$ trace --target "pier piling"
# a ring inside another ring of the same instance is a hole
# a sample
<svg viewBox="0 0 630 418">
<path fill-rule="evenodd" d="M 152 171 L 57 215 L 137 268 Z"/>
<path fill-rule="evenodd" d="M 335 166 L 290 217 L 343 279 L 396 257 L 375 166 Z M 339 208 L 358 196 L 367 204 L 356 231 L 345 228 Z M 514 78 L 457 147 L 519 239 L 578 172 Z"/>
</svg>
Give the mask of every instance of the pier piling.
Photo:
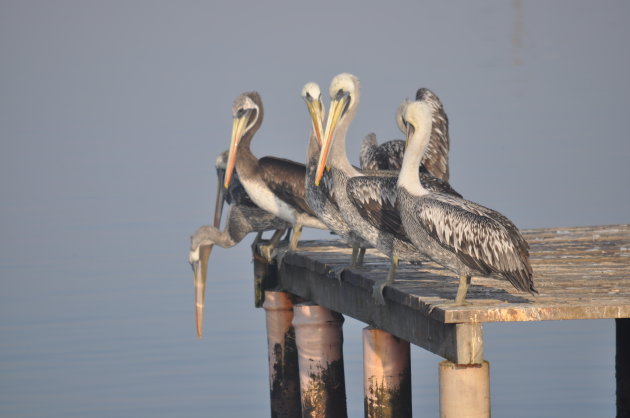
<svg viewBox="0 0 630 418">
<path fill-rule="evenodd" d="M 364 381 L 364 416 L 371 418 L 405 418 L 412 417 L 410 357 L 410 346 L 408 342 L 398 338 L 389 333 L 373 327 L 365 327 L 363 331 L 363 359 Z"/>
<path fill-rule="evenodd" d="M 302 417 L 312 417 L 343 418 L 347 417 L 345 382 L 342 347 L 343 340 L 342 325 L 344 320 L 341 314 L 309 302 L 295 305 L 293 323 L 295 330 L 300 377 L 300 384 L 302 411 Z"/>
<path fill-rule="evenodd" d="M 472 364 L 460 365 L 446 360 L 439 363 L 440 416 L 442 418 L 457 418 L 461 417 L 472 418 L 490 418 L 490 387 L 489 364 L 486 360 L 481 364 Z"/>
<path fill-rule="evenodd" d="M 293 302 L 291 297 L 288 293 L 276 291 L 266 291 L 263 306 L 266 313 L 266 321 L 268 348 L 271 417 L 278 418 L 297 418 L 302 416 L 299 383 L 298 355 L 295 340 L 295 332 L 292 324 L 293 316 Z"/>
</svg>

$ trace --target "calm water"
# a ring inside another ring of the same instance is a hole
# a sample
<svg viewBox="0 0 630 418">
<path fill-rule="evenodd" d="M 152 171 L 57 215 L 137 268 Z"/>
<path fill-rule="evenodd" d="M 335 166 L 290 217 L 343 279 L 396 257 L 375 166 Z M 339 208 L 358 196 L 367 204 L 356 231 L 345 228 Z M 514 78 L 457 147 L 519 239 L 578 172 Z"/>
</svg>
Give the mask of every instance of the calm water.
<svg viewBox="0 0 630 418">
<path fill-rule="evenodd" d="M 212 256 L 204 340 L 197 341 L 194 330 L 192 276 L 187 262 L 188 238 L 198 225 L 209 222 L 215 183 L 212 161 L 229 143 L 231 100 L 243 90 L 259 89 L 266 104 L 266 120 L 254 143 L 254 152 L 303 160 L 310 122 L 298 92 L 311 79 L 325 87 L 336 73 L 350 70 L 362 79 L 362 104 L 349 135 L 349 155 L 355 155 L 361 136 L 373 130 L 383 139 L 400 136 L 392 120 L 397 105 L 419 87 L 428 86 L 442 98 L 452 124 L 451 183 L 466 196 L 508 214 L 521 228 L 627 223 L 630 204 L 627 183 L 630 176 L 627 111 L 630 107 L 629 3 L 616 1 L 510 2 L 407 3 L 321 2 L 311 5 L 288 2 L 256 3 L 223 1 L 158 4 L 153 2 L 17 1 L 0 2 L 0 415 L 14 417 L 186 416 L 265 417 L 268 410 L 267 354 L 263 311 L 254 309 L 248 242 L 230 250 L 216 249 Z M 489 325 L 484 328 L 486 355 L 491 364 L 493 417 L 598 417 L 614 415 L 614 324 L 611 320 Z M 415 348 L 412 352 L 415 416 L 437 416 L 437 357 Z M 344 329 L 348 409 L 352 417 L 362 416 L 361 324 L 347 317 Z M 323 235 L 305 231 L 305 239 Z"/>
<path fill-rule="evenodd" d="M 3 416 L 265 416 L 268 406 L 267 360 L 264 311 L 253 308 L 252 282 L 247 245 L 228 251 L 216 251 L 214 259 L 217 271 L 209 277 L 212 290 L 207 297 L 205 336 L 202 341 L 196 341 L 192 308 L 191 277 L 181 253 L 179 258 L 155 253 L 152 262 L 126 260 L 111 267 L 79 274 L 71 269 L 58 271 L 52 263 L 26 268 L 3 266 L 3 273 L 17 278 L 3 295 L 0 350 L 0 410 Z M 492 404 L 494 415 L 516 417 L 546 416 L 589 417 L 614 415 L 614 321 L 573 321 L 485 326 L 486 357 L 491 363 Z M 441 359 L 414 346 L 412 350 L 414 416 L 438 416 L 437 364 Z M 348 406 L 350 416 L 362 416 L 361 323 L 346 317 L 344 350 Z"/>
</svg>

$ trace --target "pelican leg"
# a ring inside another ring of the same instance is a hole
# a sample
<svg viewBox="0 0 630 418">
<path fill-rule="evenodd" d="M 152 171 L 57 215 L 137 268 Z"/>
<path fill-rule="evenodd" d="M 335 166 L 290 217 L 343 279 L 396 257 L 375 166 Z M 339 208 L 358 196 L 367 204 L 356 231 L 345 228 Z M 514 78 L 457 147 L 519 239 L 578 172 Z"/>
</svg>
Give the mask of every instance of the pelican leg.
<svg viewBox="0 0 630 418">
<path fill-rule="evenodd" d="M 392 256 L 391 261 L 390 268 L 387 277 L 384 281 L 380 281 L 374 284 L 373 289 L 372 296 L 374 300 L 377 305 L 384 305 L 385 303 L 383 295 L 383 291 L 385 286 L 390 285 L 394 282 L 397 266 L 399 261 L 397 256 Z"/>
<path fill-rule="evenodd" d="M 354 241 L 352 245 L 352 254 L 350 267 L 351 266 L 353 267 L 359 265 L 357 259 L 358 261 L 359 250 L 359 246 L 358 242 Z"/>
<path fill-rule="evenodd" d="M 294 228 L 293 234 L 290 241 L 289 250 L 293 251 L 297 250 L 298 243 L 302 230 L 302 225 L 296 224 Z"/>
<path fill-rule="evenodd" d="M 456 297 L 454 301 L 439 305 L 432 305 L 427 313 L 431 314 L 437 307 L 456 306 L 463 306 L 469 304 L 465 300 L 469 286 L 471 282 L 471 276 L 459 276 L 460 283 L 459 284 L 457 293 Z"/>
<path fill-rule="evenodd" d="M 274 253 L 278 245 L 281 238 L 285 231 L 284 229 L 280 229 L 276 230 L 269 241 L 269 243 L 265 245 L 260 245 L 260 252 L 262 256 L 266 259 L 269 264 L 273 261 Z"/>
<path fill-rule="evenodd" d="M 286 229 L 286 234 L 282 240 L 282 243 L 287 244 L 289 243 L 290 239 L 293 229 L 290 227 Z"/>
<path fill-rule="evenodd" d="M 460 306 L 465 304 L 465 298 L 467 294 L 468 289 L 471 282 L 471 276 L 459 276 L 460 281 L 454 305 L 456 306 Z"/>
<path fill-rule="evenodd" d="M 256 253 L 257 247 L 262 237 L 263 231 L 259 231 L 256 236 L 254 240 L 251 245 L 252 255 L 253 255 Z"/>
<path fill-rule="evenodd" d="M 366 248 L 361 248 L 363 247 L 359 248 L 359 252 L 357 262 L 357 266 L 362 266 L 363 263 L 366 250 Z"/>
<path fill-rule="evenodd" d="M 343 265 L 339 266 L 331 267 L 328 271 L 328 276 L 332 278 L 336 278 L 340 283 L 342 280 L 342 275 L 346 268 L 349 267 L 357 267 L 362 265 L 365 253 L 365 248 L 361 248 L 358 242 L 353 242 L 352 251 L 351 264 L 348 266 Z"/>
<path fill-rule="evenodd" d="M 352 257 L 350 266 L 353 267 L 357 267 L 362 265 L 366 249 L 365 248 L 361 248 L 359 243 L 360 242 L 356 241 L 352 243 Z"/>
<path fill-rule="evenodd" d="M 337 265 L 339 266 L 330 267 L 327 271 L 327 275 L 331 278 L 337 279 L 337 280 L 340 284 L 342 281 L 342 275 L 345 270 L 348 266 L 349 265 Z"/>
</svg>

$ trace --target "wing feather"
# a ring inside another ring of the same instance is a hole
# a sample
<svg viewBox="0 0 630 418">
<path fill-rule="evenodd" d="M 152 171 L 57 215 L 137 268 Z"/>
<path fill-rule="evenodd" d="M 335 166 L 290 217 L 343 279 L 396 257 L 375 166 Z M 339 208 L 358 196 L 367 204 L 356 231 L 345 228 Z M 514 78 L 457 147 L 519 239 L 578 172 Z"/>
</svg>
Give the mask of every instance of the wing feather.
<svg viewBox="0 0 630 418">
<path fill-rule="evenodd" d="M 348 180 L 346 191 L 352 203 L 357 209 L 361 216 L 378 229 L 389 233 L 404 241 L 410 242 L 403 227 L 399 212 L 396 206 L 396 186 L 397 178 L 392 176 L 358 176 Z"/>
<path fill-rule="evenodd" d="M 487 275 L 501 275 L 519 289 L 535 293 L 532 278 L 532 268 L 528 261 L 529 246 L 513 223 L 497 212 L 472 202 L 435 192 L 428 197 L 420 198 L 421 204 L 417 206 L 418 221 L 431 237 L 437 241 L 441 246 L 454 253 L 469 267 Z"/>
<path fill-rule="evenodd" d="M 260 175 L 263 180 L 274 194 L 300 212 L 306 213 L 312 216 L 316 216 L 306 201 L 305 196 L 305 182 L 306 170 L 305 165 L 290 160 L 267 156 L 258 160 L 259 171 Z"/>
</svg>

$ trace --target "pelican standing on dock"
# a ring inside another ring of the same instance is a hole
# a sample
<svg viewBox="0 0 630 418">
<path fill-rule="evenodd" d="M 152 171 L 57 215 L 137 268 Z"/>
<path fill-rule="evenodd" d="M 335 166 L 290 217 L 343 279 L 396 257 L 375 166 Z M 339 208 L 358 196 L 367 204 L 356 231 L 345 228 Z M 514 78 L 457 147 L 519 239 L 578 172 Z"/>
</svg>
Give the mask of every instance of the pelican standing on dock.
<svg viewBox="0 0 630 418">
<path fill-rule="evenodd" d="M 416 101 L 426 101 L 432 108 L 432 124 L 431 137 L 425 158 L 420 166 L 420 170 L 445 181 L 449 181 L 449 172 L 448 155 L 450 147 L 449 126 L 448 118 L 441 101 L 436 94 L 427 88 L 419 88 L 416 93 Z M 392 170 L 399 171 L 401 167 L 405 148 L 405 140 L 394 139 L 379 145 L 375 133 L 370 133 L 363 139 L 360 150 L 360 164 L 362 170 Z M 399 129 L 404 132 L 404 128 L 402 124 L 402 113 L 407 102 L 403 102 L 398 108 L 395 117 Z"/>
<path fill-rule="evenodd" d="M 412 242 L 425 254 L 434 261 L 460 276 L 460 282 L 455 300 L 455 306 L 464 304 L 471 276 L 491 277 L 507 280 L 517 289 L 531 293 L 538 293 L 534 286 L 532 277 L 533 273 L 529 260 L 528 244 L 511 221 L 498 212 L 467 200 L 439 192 L 427 190 L 420 181 L 418 174 L 418 167 L 430 141 L 431 123 L 431 109 L 426 102 L 417 101 L 409 104 L 404 110 L 403 121 L 406 128 L 407 147 L 398 181 L 397 193 L 398 205 L 404 228 Z"/>
<path fill-rule="evenodd" d="M 347 157 L 345 142 L 348 128 L 357 112 L 360 97 L 358 79 L 351 74 L 341 73 L 333 79 L 330 86 L 331 104 L 326 125 L 324 138 L 316 172 L 315 185 L 319 185 L 328 161 L 330 167 L 331 185 L 328 193 L 334 195 L 344 219 L 350 228 L 365 240 L 391 258 L 391 264 L 386 280 L 375 285 L 373 295 L 377 303 L 384 303 L 382 292 L 385 285 L 393 282 L 399 258 L 408 261 L 422 261 L 426 259 L 405 234 L 400 217 L 396 208 L 396 176 L 366 176 L 353 167 Z M 459 196 L 448 184 L 432 176 L 424 174 L 422 178 L 426 186 Z"/>
<path fill-rule="evenodd" d="M 255 134 L 262 124 L 264 111 L 260 95 L 256 92 L 249 92 L 239 95 L 234 102 L 232 110 L 233 116 L 233 127 L 226 172 L 225 187 L 229 186 L 234 168 L 238 174 L 240 180 L 251 199 L 261 208 L 271 213 L 292 225 L 294 230 L 291 239 L 289 249 L 295 251 L 303 226 L 321 229 L 327 229 L 326 225 L 320 221 L 305 200 L 305 182 L 306 170 L 304 164 L 297 163 L 289 160 L 269 156 L 258 159 L 251 153 L 250 144 Z"/>
<path fill-rule="evenodd" d="M 193 270 L 195 293 L 196 319 L 196 327 L 197 335 L 201 339 L 202 335 L 208 260 L 215 243 L 223 248 L 230 248 L 241 242 L 244 237 L 251 232 L 259 232 L 254 245 L 259 241 L 262 231 L 276 230 L 267 247 L 273 248 L 290 225 L 272 214 L 258 207 L 248 196 L 235 175 L 228 189 L 223 187 L 228 152 L 226 151 L 218 156 L 215 163 L 217 171 L 218 185 L 213 226 L 206 225 L 199 227 L 191 239 L 191 246 L 189 254 L 189 262 Z M 224 201 L 229 204 L 228 220 L 225 229 L 221 232 L 220 227 Z"/>
<path fill-rule="evenodd" d="M 302 90 L 302 97 L 306 103 L 311 118 L 312 128 L 307 151 L 306 176 L 305 180 L 306 198 L 308 204 L 327 227 L 353 248 L 351 266 L 361 265 L 366 247 L 370 245 L 360 238 L 348 225 L 344 220 L 337 202 L 330 190 L 331 178 L 329 173 L 324 173 L 320 186 L 315 186 L 315 178 L 318 159 L 321 148 L 321 139 L 323 135 L 323 120 L 325 116 L 325 109 L 321 99 L 321 91 L 319 85 L 309 81 Z"/>
</svg>

